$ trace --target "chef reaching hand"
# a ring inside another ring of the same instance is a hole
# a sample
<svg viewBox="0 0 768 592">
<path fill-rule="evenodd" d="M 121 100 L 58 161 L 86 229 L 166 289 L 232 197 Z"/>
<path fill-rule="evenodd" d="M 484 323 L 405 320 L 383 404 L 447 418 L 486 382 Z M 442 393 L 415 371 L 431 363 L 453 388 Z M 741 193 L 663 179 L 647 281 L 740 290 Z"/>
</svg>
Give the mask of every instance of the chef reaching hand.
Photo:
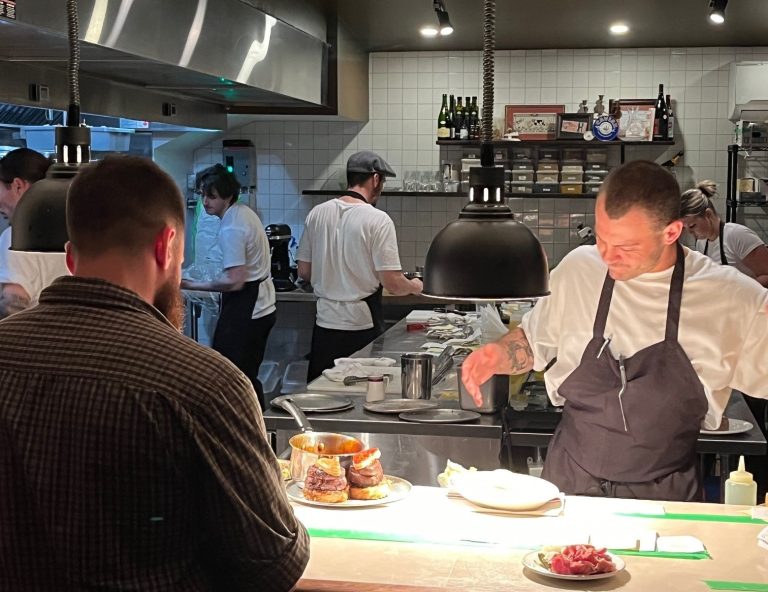
<svg viewBox="0 0 768 592">
<path fill-rule="evenodd" d="M 674 178 L 654 163 L 635 160 L 614 170 L 604 182 L 596 201 L 595 222 L 597 246 L 582 246 L 569 253 L 551 274 L 551 295 L 540 300 L 518 327 L 498 342 L 479 348 L 463 364 L 465 386 L 479 402 L 479 386 L 494 374 L 517 374 L 551 365 L 544 378 L 552 404 L 565 406 L 562 419 L 550 443 L 542 476 L 570 494 L 677 500 L 699 500 L 695 449 L 700 427 L 717 428 L 733 387 L 756 397 L 768 398 L 768 362 L 764 354 L 768 345 L 767 289 L 733 268 L 717 265 L 708 257 L 682 247 L 678 241 L 683 228 L 680 212 L 679 188 Z"/>
</svg>

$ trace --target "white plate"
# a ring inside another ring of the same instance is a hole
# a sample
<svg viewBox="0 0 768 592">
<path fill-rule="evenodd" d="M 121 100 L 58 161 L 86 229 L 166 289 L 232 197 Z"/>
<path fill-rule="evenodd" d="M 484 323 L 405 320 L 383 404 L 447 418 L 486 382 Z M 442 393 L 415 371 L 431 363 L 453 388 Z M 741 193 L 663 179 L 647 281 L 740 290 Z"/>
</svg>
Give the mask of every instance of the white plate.
<svg viewBox="0 0 768 592">
<path fill-rule="evenodd" d="M 454 478 L 453 487 L 464 498 L 477 505 L 491 508 L 515 511 L 529 510 L 538 508 L 560 495 L 558 487 L 550 482 L 540 478 L 531 476 L 514 473 L 504 469 L 498 469 L 494 471 L 473 471 L 460 474 Z"/>
<path fill-rule="evenodd" d="M 728 430 L 709 430 L 701 429 L 700 433 L 708 435 L 729 435 L 743 433 L 750 431 L 753 427 L 753 423 L 743 420 L 730 418 L 726 418 L 728 422 Z"/>
<path fill-rule="evenodd" d="M 613 561 L 616 567 L 616 571 L 589 575 L 572 575 L 558 574 L 551 571 L 539 562 L 538 552 L 534 551 L 527 554 L 523 557 L 522 562 L 524 566 L 539 574 L 557 579 L 574 580 L 593 580 L 609 578 L 614 576 L 623 571 L 626 566 L 622 558 L 610 553 L 605 554 Z"/>
<path fill-rule="evenodd" d="M 290 481 L 287 485 L 286 491 L 290 500 L 307 505 L 334 508 L 356 508 L 376 506 L 392 503 L 403 499 L 409 495 L 412 487 L 411 483 L 404 479 L 395 476 L 385 475 L 385 478 L 389 480 L 390 486 L 390 492 L 388 496 L 384 498 L 375 500 L 358 500 L 350 499 L 345 502 L 336 503 L 317 501 L 306 499 L 303 494 L 302 487 L 295 481 Z"/>
</svg>

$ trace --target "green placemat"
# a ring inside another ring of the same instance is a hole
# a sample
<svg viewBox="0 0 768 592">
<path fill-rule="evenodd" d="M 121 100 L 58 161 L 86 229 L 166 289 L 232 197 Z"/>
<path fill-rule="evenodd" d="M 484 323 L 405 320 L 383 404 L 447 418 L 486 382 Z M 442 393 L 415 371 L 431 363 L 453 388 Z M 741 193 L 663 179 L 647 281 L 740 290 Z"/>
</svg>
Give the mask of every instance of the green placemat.
<svg viewBox="0 0 768 592">
<path fill-rule="evenodd" d="M 720 515 L 706 514 L 684 513 L 647 514 L 637 513 L 617 513 L 617 515 L 642 518 L 662 520 L 681 520 L 711 522 L 739 523 L 748 524 L 760 524 L 765 525 L 766 521 L 748 516 L 744 515 Z"/>
<path fill-rule="evenodd" d="M 711 590 L 727 590 L 738 591 L 761 592 L 768 592 L 768 584 L 764 583 L 737 582 L 732 581 L 705 580 L 704 581 Z"/>
<path fill-rule="evenodd" d="M 610 552 L 617 555 L 636 556 L 677 559 L 692 560 L 712 559 L 707 551 L 697 552 L 693 553 L 677 552 L 644 551 L 622 550 L 616 550 L 610 549 Z"/>
</svg>

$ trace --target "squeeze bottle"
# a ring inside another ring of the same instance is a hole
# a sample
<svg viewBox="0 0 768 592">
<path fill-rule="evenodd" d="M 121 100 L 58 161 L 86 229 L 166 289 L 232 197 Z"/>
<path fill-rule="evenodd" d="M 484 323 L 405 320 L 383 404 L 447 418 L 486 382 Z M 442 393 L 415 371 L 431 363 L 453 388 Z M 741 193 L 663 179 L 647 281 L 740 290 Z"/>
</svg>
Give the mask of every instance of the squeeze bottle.
<svg viewBox="0 0 768 592">
<path fill-rule="evenodd" d="M 739 459 L 738 470 L 730 472 L 730 477 L 726 480 L 725 487 L 725 503 L 727 504 L 756 506 L 757 485 L 753 478 L 752 473 L 746 471 L 744 457 L 742 454 Z"/>
</svg>

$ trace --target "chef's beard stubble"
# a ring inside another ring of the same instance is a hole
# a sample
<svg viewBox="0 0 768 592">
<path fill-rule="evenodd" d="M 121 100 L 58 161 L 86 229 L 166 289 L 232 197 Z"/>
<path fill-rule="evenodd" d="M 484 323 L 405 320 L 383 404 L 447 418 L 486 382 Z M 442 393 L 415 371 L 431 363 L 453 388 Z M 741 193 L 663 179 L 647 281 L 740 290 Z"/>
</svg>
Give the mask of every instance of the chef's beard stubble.
<svg viewBox="0 0 768 592">
<path fill-rule="evenodd" d="M 180 286 L 179 278 L 173 277 L 160 287 L 155 295 L 153 304 L 167 319 L 179 332 L 183 329 L 184 317 L 184 303 Z"/>
</svg>

